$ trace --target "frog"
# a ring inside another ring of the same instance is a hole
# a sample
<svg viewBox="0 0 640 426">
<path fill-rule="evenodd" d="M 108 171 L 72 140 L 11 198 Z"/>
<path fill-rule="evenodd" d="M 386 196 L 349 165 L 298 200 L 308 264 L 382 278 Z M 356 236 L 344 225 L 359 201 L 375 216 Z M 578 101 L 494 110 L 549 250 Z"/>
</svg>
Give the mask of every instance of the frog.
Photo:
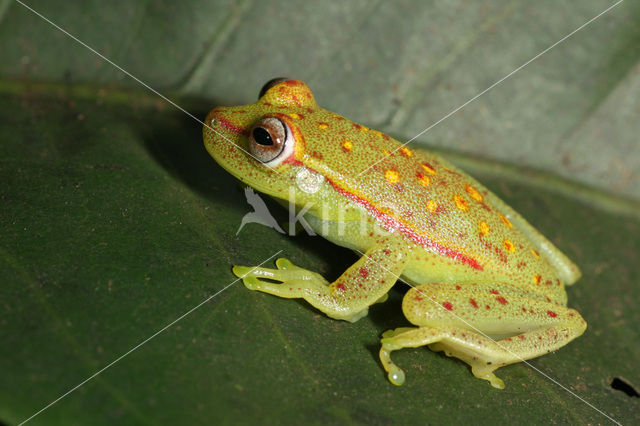
<svg viewBox="0 0 640 426">
<path fill-rule="evenodd" d="M 489 189 L 438 154 L 403 144 L 386 134 L 357 123 L 319 106 L 310 88 L 301 80 L 279 78 L 268 81 L 259 93 L 258 102 L 246 105 L 213 108 L 206 118 L 203 134 L 205 148 L 219 165 L 244 184 L 294 209 L 316 234 L 359 255 L 357 260 L 333 282 L 282 257 L 275 261 L 275 268 L 235 265 L 232 270 L 248 289 L 284 298 L 301 298 L 332 319 L 354 322 L 366 316 L 371 305 L 384 302 L 395 283 L 400 280 L 411 287 L 402 298 L 402 313 L 411 325 L 392 329 L 382 333 L 379 360 L 391 384 L 405 384 L 405 372 L 390 359 L 393 351 L 424 346 L 469 364 L 474 377 L 488 381 L 494 388 L 503 389 L 506 384 L 494 374 L 496 369 L 553 352 L 583 334 L 587 324 L 578 311 L 568 307 L 565 287 L 574 284 L 581 276 L 580 268 L 542 234 Z"/>
</svg>

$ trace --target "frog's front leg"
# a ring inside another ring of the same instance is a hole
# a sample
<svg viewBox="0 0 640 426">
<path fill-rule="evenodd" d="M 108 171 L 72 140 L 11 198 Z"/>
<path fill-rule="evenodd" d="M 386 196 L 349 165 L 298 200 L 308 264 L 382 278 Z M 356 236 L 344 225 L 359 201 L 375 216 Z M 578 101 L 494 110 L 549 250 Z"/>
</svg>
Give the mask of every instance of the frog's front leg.
<svg viewBox="0 0 640 426">
<path fill-rule="evenodd" d="M 495 388 L 504 388 L 504 383 L 492 373 L 500 367 L 539 356 L 558 349 L 583 333 L 586 328 L 586 323 L 577 311 L 553 302 L 548 302 L 538 295 L 512 285 L 478 283 L 454 285 L 433 283 L 413 288 L 403 298 L 403 313 L 417 328 L 403 328 L 385 332 L 381 341 L 380 359 L 393 384 L 400 385 L 404 382 L 404 372 L 392 362 L 390 355 L 392 351 L 408 347 L 428 346 L 435 351 L 444 351 L 449 356 L 457 357 L 471 366 L 474 376 L 489 381 Z"/>
<path fill-rule="evenodd" d="M 373 247 L 369 248 L 361 258 L 344 272 L 336 281 L 330 283 L 318 274 L 296 266 L 286 259 L 277 259 L 276 264 L 279 269 L 257 268 L 234 266 L 233 271 L 236 276 L 241 277 L 247 288 L 286 298 L 303 298 L 330 317 L 353 322 L 365 316 L 369 306 L 384 298 L 389 290 L 394 284 L 409 260 L 409 249 L 406 242 L 399 238 L 387 237 L 379 240 Z"/>
</svg>

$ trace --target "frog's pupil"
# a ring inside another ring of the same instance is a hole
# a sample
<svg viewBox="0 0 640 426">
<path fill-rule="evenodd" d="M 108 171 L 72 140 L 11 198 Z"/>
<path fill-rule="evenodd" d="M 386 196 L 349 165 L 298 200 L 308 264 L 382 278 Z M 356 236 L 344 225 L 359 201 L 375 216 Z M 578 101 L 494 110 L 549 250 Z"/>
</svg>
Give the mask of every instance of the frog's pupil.
<svg viewBox="0 0 640 426">
<path fill-rule="evenodd" d="M 258 127 L 253 130 L 253 137 L 256 142 L 257 143 L 261 145 L 274 145 L 274 143 L 271 137 L 271 136 L 267 130 L 261 127 Z"/>
</svg>

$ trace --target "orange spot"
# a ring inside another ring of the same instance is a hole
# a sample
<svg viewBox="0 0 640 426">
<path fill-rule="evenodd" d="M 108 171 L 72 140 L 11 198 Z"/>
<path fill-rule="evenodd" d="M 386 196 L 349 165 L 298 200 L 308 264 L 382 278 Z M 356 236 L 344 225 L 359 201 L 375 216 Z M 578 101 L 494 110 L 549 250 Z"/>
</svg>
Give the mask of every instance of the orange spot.
<svg viewBox="0 0 640 426">
<path fill-rule="evenodd" d="M 398 172 L 390 169 L 385 171 L 385 177 L 388 182 L 394 184 L 399 182 L 400 180 L 400 176 Z"/>
<path fill-rule="evenodd" d="M 436 175 L 436 171 L 435 170 L 430 164 L 426 163 L 422 163 L 421 165 L 425 172 L 430 173 L 428 174 Z"/>
<path fill-rule="evenodd" d="M 371 129 L 373 130 L 370 131 L 379 137 L 383 137 L 383 135 L 380 131 L 376 130 Z"/>
<path fill-rule="evenodd" d="M 483 199 L 482 195 L 474 188 L 472 186 L 468 185 L 466 185 L 465 188 L 466 192 L 474 199 L 479 202 L 481 202 Z"/>
<path fill-rule="evenodd" d="M 386 156 L 390 155 L 390 152 L 388 150 L 384 149 L 382 149 L 383 154 L 387 155 Z"/>
<path fill-rule="evenodd" d="M 438 203 L 432 200 L 429 200 L 427 203 L 427 209 L 433 213 L 434 212 L 438 209 Z"/>
<path fill-rule="evenodd" d="M 427 175 L 421 174 L 423 173 L 418 172 L 417 175 L 418 182 L 422 185 L 426 187 L 426 186 L 430 185 L 430 179 Z"/>
<path fill-rule="evenodd" d="M 514 227 L 513 226 L 509 219 L 504 216 L 505 215 L 501 215 L 499 216 L 501 220 L 504 224 L 510 228 Z"/>
<path fill-rule="evenodd" d="M 342 145 L 343 150 L 346 151 L 351 151 L 353 148 L 353 143 L 349 140 L 345 140 Z"/>
<path fill-rule="evenodd" d="M 540 257 L 539 254 L 536 250 L 532 249 L 531 248 L 531 252 L 535 257 L 539 258 Z"/>
<path fill-rule="evenodd" d="M 541 280 L 541 276 L 537 274 L 533 276 L 532 280 L 534 284 L 539 285 Z"/>
<path fill-rule="evenodd" d="M 513 253 L 517 250 L 516 249 L 514 245 L 512 242 L 508 240 L 504 240 L 504 246 L 506 250 L 512 253 Z"/>
<path fill-rule="evenodd" d="M 456 205 L 461 211 L 465 211 L 469 210 L 469 206 L 467 201 L 461 196 L 457 194 L 453 195 L 453 199 Z"/>
<path fill-rule="evenodd" d="M 329 128 L 329 125 L 326 123 L 318 123 L 318 128 L 321 130 L 325 130 Z"/>
<path fill-rule="evenodd" d="M 485 235 L 489 233 L 490 229 L 489 225 L 486 222 L 482 221 L 481 221 L 479 225 L 479 231 L 481 235 Z"/>
<path fill-rule="evenodd" d="M 294 119 L 298 119 L 298 120 L 302 118 L 303 117 L 299 114 L 295 113 L 291 113 L 287 115 L 290 115 L 288 116 Z"/>
<path fill-rule="evenodd" d="M 406 157 L 411 157 L 413 154 L 413 152 L 407 148 L 406 147 L 402 147 L 400 150 L 403 156 L 404 155 Z"/>
</svg>

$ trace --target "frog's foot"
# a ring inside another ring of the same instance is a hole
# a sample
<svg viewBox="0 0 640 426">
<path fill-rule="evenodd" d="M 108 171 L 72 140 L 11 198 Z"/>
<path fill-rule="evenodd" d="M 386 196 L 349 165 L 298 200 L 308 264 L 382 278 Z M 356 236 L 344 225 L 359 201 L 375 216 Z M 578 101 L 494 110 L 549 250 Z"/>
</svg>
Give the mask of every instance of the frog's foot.
<svg viewBox="0 0 640 426">
<path fill-rule="evenodd" d="M 336 306 L 327 306 L 332 302 L 322 304 L 323 300 L 317 300 L 332 290 L 328 288 L 331 284 L 320 275 L 311 271 L 298 267 L 288 260 L 280 257 L 276 262 L 277 269 L 263 268 L 253 268 L 242 266 L 234 266 L 233 271 L 235 275 L 242 279 L 247 289 L 260 291 L 284 298 L 303 298 L 307 300 L 313 305 L 319 308 L 333 318 L 355 322 L 368 314 L 368 307 L 348 312 L 332 312 Z M 332 309 L 327 312 L 326 308 Z"/>
<path fill-rule="evenodd" d="M 334 282 L 330 283 L 318 274 L 296 266 L 289 261 L 281 258 L 276 261 L 277 269 L 257 267 L 234 266 L 233 273 L 242 279 L 247 288 L 264 292 L 284 298 L 303 298 L 313 306 L 333 318 L 354 322 L 367 315 L 369 306 L 386 300 L 388 291 L 393 285 L 408 261 L 408 247 L 404 240 L 383 239 L 379 244 L 368 249 L 366 253 Z"/>
<path fill-rule="evenodd" d="M 489 381 L 491 385 L 495 388 L 500 389 L 504 389 L 506 384 L 492 372 L 499 367 L 490 368 L 486 368 L 489 366 L 483 365 L 472 365 L 472 372 L 476 378 L 477 378 Z"/>
<path fill-rule="evenodd" d="M 386 370 L 394 374 L 398 369 L 391 361 L 389 355 L 391 351 L 407 347 L 429 346 L 431 350 L 444 352 L 469 364 L 475 377 L 489 381 L 493 387 L 501 389 L 505 387 L 504 382 L 494 375 L 494 371 L 500 367 L 530 359 L 558 349 L 583 333 L 587 325 L 576 310 L 552 303 L 497 291 L 498 285 L 470 284 L 459 284 L 453 291 L 436 283 L 411 289 L 403 298 L 403 313 L 412 323 L 419 324 L 419 328 L 384 334 L 382 341 L 381 359 Z M 497 341 L 488 337 L 486 333 L 494 333 L 509 336 Z M 392 383 L 397 384 L 394 378 L 390 377 Z M 488 309 L 478 309 L 484 305 Z M 522 313 L 526 307 L 526 315 Z"/>
<path fill-rule="evenodd" d="M 277 269 L 257 267 L 233 266 L 233 272 L 237 277 L 242 278 L 244 285 L 251 290 L 257 290 L 285 298 L 289 298 L 304 297 L 305 291 L 311 288 L 328 286 L 330 283 L 318 274 L 302 268 L 298 267 L 288 260 L 284 258 L 278 258 L 276 262 Z"/>
<path fill-rule="evenodd" d="M 419 347 L 433 342 L 433 336 L 428 333 L 424 333 L 424 329 L 418 328 L 404 327 L 386 331 L 382 334 L 383 338 L 381 340 L 382 346 L 379 353 L 380 359 L 384 368 L 387 372 L 389 381 L 396 386 L 400 386 L 404 384 L 405 380 L 405 372 L 397 366 L 391 359 L 391 352 L 407 347 Z"/>
</svg>

